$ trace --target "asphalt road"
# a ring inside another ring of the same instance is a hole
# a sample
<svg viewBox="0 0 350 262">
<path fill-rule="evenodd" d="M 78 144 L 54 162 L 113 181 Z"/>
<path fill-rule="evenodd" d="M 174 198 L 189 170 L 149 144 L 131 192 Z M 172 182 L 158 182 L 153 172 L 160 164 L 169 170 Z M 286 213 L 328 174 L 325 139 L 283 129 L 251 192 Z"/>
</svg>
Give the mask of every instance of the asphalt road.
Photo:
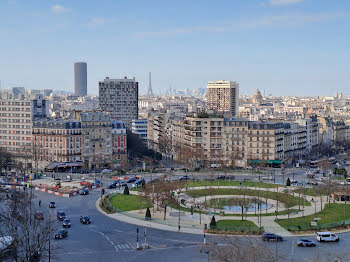
<svg viewBox="0 0 350 262">
<path fill-rule="evenodd" d="M 59 245 L 55 251 L 56 261 L 72 262 L 115 261 L 155 261 L 164 262 L 187 261 L 202 262 L 207 261 L 207 254 L 200 253 L 200 244 L 203 240 L 203 236 L 175 232 L 171 232 L 153 229 L 147 229 L 147 242 L 152 248 L 140 251 L 133 250 L 136 246 L 136 226 L 111 219 L 105 216 L 95 209 L 95 201 L 100 195 L 100 190 L 91 190 L 89 195 L 66 198 L 36 191 L 35 194 L 37 197 L 33 203 L 33 208 L 44 212 L 45 216 L 52 215 L 55 219 L 57 211 L 65 211 L 67 215 L 71 220 L 72 226 L 68 230 L 69 232 L 68 237 L 62 240 L 52 240 Z M 277 244 L 270 242 L 268 244 L 274 253 L 277 246 L 278 253 L 283 253 L 286 257 L 285 261 L 308 261 L 318 254 L 322 255 L 326 253 L 341 254 L 348 251 L 350 244 L 350 233 L 339 234 L 341 241 L 338 243 L 320 243 L 314 248 L 306 248 L 296 247 L 295 244 L 298 238 L 294 237 L 288 238 L 284 241 Z M 88 215 L 92 220 L 91 225 L 84 225 L 79 222 L 80 215 Z M 139 227 L 139 236 L 140 244 L 144 243 L 143 228 Z M 57 209 L 50 209 L 48 205 L 49 201 L 55 201 L 57 205 Z M 207 242 L 215 241 L 216 236 L 208 236 Z M 40 199 L 42 202 L 41 207 L 37 206 Z M 62 222 L 57 220 L 60 228 Z M 309 237 L 309 239 L 314 239 L 314 237 Z M 343 261 L 350 261 L 350 257 L 349 259 Z"/>
</svg>

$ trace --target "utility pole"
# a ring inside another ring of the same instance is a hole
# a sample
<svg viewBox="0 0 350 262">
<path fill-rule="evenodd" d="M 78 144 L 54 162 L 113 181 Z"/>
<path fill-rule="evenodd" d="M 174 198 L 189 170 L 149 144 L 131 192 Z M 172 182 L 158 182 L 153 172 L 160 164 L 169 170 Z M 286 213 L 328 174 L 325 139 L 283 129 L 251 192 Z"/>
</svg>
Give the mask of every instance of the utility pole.
<svg viewBox="0 0 350 262">
<path fill-rule="evenodd" d="M 136 239 L 137 242 L 136 249 L 140 249 L 139 244 L 139 235 L 138 237 L 139 232 L 139 228 L 137 228 L 136 231 L 137 234 Z"/>
</svg>

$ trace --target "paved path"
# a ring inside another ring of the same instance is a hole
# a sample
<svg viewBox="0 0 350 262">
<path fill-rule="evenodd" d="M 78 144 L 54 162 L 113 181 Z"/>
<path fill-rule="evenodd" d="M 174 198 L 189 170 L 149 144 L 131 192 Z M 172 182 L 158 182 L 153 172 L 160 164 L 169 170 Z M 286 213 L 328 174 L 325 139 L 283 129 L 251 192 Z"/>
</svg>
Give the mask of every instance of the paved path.
<svg viewBox="0 0 350 262">
<path fill-rule="evenodd" d="M 157 212 L 152 215 L 153 221 L 144 221 L 145 210 L 137 211 L 130 211 L 122 214 L 120 213 L 108 214 L 108 216 L 114 219 L 133 224 L 165 230 L 178 232 L 178 217 L 168 215 L 173 211 L 170 209 L 166 220 L 163 220 L 163 212 Z M 202 224 L 199 224 L 198 214 L 191 215 L 190 212 L 181 211 L 181 232 L 197 234 L 202 234 L 203 232 L 204 223 L 210 224 L 209 223 L 211 216 L 206 215 L 202 215 Z M 285 236 L 292 236 L 292 233 L 288 231 L 275 222 L 275 216 L 262 216 L 260 222 L 258 217 L 252 216 L 248 216 L 244 219 L 251 221 L 260 227 L 261 224 L 265 231 L 271 232 Z M 290 214 L 288 218 L 292 218 L 315 214 L 315 204 L 317 213 L 321 210 L 321 198 L 319 197 L 305 196 L 306 200 L 312 204 L 311 206 L 305 206 L 303 212 L 301 211 L 296 214 Z M 257 187 L 229 186 L 193 187 L 186 189 L 190 190 L 208 189 L 212 188 L 216 189 L 227 188 L 236 189 L 257 190 Z M 241 220 L 241 216 L 216 216 L 216 220 L 218 221 L 222 219 L 229 220 Z M 276 192 L 276 188 L 259 188 L 262 191 Z M 188 201 L 191 199 L 186 194 L 185 189 L 183 189 L 184 195 L 180 196 Z M 278 219 L 287 219 L 289 215 L 278 215 Z M 279 187 L 277 192 L 282 193 L 287 188 Z M 279 203 L 279 211 L 285 210 L 283 204 Z M 322 208 L 324 208 L 326 201 L 326 197 L 323 197 L 322 204 Z M 130 191 L 130 193 L 136 195 L 140 193 L 137 191 Z M 104 213 L 99 207 L 96 201 L 96 207 L 100 212 Z M 174 214 L 179 211 L 177 209 L 173 209 Z M 298 206 L 290 208 L 298 209 Z M 293 186 L 290 190 L 296 189 Z"/>
</svg>

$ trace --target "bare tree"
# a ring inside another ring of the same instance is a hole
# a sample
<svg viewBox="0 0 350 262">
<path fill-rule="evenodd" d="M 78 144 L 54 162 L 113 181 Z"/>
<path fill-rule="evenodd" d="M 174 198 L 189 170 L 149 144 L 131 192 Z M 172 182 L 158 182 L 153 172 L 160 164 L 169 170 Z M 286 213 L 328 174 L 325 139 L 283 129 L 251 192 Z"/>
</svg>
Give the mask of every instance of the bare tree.
<svg viewBox="0 0 350 262">
<path fill-rule="evenodd" d="M 53 251 L 57 249 L 52 242 L 54 231 L 56 226 L 52 218 L 48 217 L 43 220 L 36 219 L 33 211 L 31 207 L 31 199 L 27 193 L 21 192 L 14 192 L 10 198 L 8 194 L 5 196 L 2 192 L 2 201 L 3 203 L 0 217 L 1 221 L 0 236 L 4 237 L 8 236 L 13 239 L 12 246 L 12 252 L 9 254 L 13 261 L 22 262 L 30 262 L 39 261 L 45 258 L 53 259 Z"/>
<path fill-rule="evenodd" d="M 0 147 L 0 172 L 4 170 L 7 170 L 11 168 L 14 162 L 14 158 L 12 154 L 5 148 L 4 147 Z"/>
<path fill-rule="evenodd" d="M 206 249 L 206 253 L 208 252 L 213 261 L 222 262 L 273 262 L 286 261 L 284 257 L 280 255 L 277 249 L 273 252 L 269 246 L 264 242 L 259 239 L 255 238 L 243 237 L 230 237 L 226 236 L 226 237 L 219 238 L 217 242 L 208 244 L 207 246 L 202 246 L 201 250 Z"/>
</svg>

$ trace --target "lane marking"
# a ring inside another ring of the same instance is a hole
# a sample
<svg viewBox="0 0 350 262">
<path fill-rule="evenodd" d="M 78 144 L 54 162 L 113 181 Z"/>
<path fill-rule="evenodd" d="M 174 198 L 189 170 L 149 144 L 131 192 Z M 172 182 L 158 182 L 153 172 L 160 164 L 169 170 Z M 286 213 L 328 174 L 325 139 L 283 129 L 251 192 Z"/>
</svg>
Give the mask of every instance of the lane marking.
<svg viewBox="0 0 350 262">
<path fill-rule="evenodd" d="M 119 250 L 115 244 L 111 240 L 108 236 L 101 232 L 93 229 L 91 229 L 89 230 L 94 231 L 98 233 L 107 239 L 110 243 L 115 249 L 118 253 Z"/>
<path fill-rule="evenodd" d="M 117 232 L 122 233 L 124 231 L 116 230 L 111 230 Z"/>
</svg>

